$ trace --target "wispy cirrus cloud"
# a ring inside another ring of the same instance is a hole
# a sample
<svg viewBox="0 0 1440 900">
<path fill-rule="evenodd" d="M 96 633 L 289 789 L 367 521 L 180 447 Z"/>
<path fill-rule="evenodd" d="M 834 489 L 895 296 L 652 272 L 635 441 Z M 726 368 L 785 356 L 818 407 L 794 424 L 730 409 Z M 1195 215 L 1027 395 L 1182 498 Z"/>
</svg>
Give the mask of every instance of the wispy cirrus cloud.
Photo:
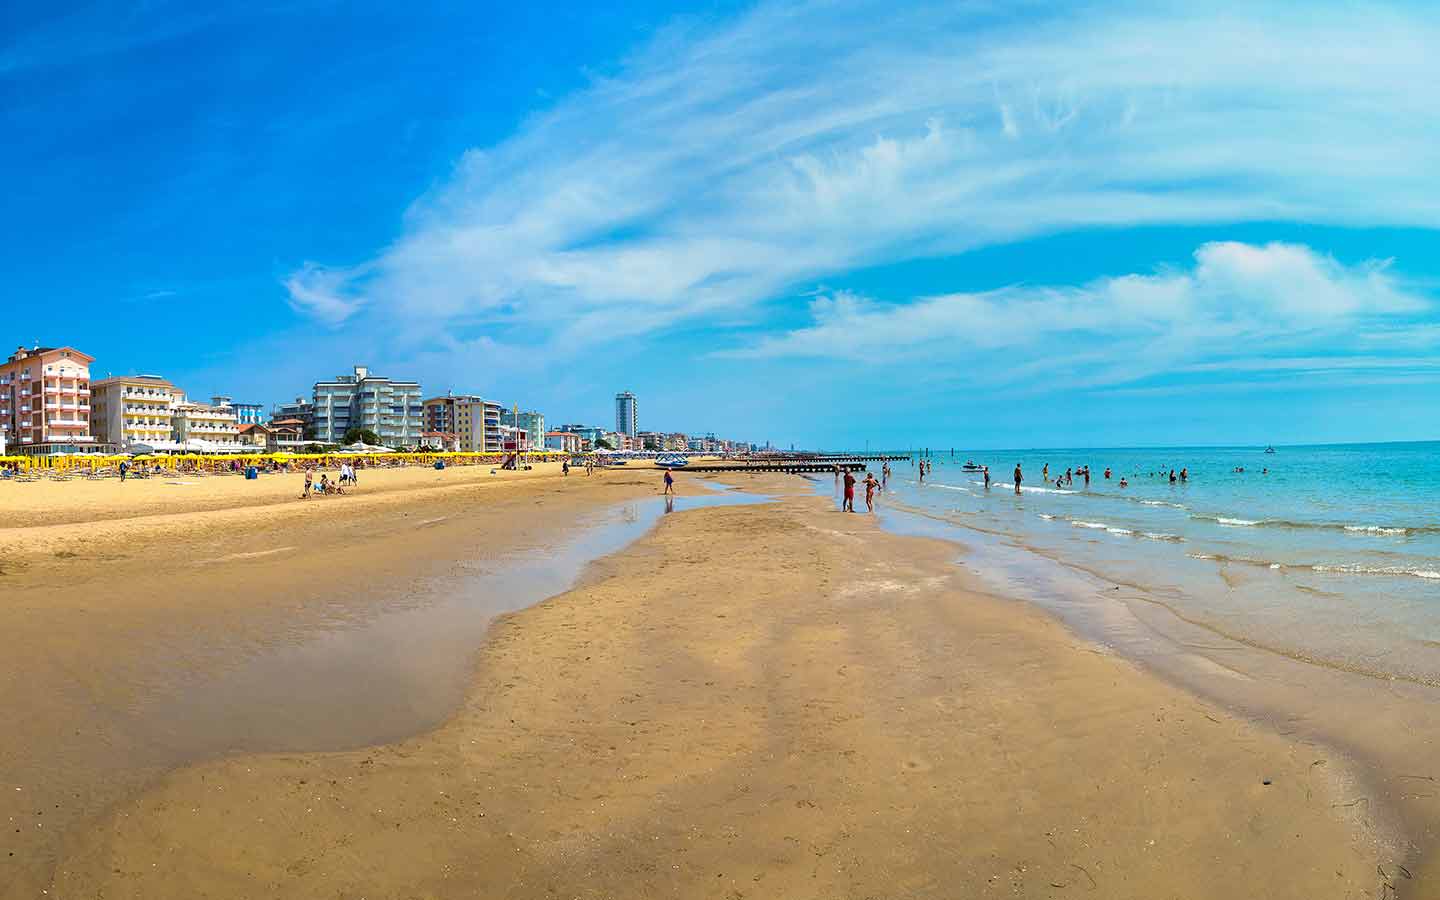
<svg viewBox="0 0 1440 900">
<path fill-rule="evenodd" d="M 355 317 L 425 339 L 458 320 L 504 333 L 523 322 L 527 341 L 573 350 L 690 321 L 740 315 L 764 320 L 768 300 L 863 265 L 948 254 L 1067 229 L 1279 220 L 1348 225 L 1440 225 L 1433 175 L 1440 163 L 1440 23 L 1421 8 L 1326 6 L 1305 9 L 1267 4 L 1039 6 L 1012 12 L 990 4 L 764 4 L 734 21 L 677 27 L 637 53 L 614 73 L 530 119 L 508 141 L 466 154 L 449 178 L 412 206 L 397 241 L 352 270 L 301 269 L 286 282 L 295 305 L 333 323 Z M 1308 250 L 1236 247 L 1187 276 L 1217 286 L 1224 277 L 1243 278 L 1276 315 L 1342 313 L 1357 294 L 1328 281 Z M 1115 304 L 1140 287 L 1148 304 L 1171 282 L 1117 281 L 1109 287 Z M 997 332 L 1016 315 L 973 297 L 967 315 L 996 317 Z M 1278 290 L 1296 276 L 1322 278 L 1305 291 Z M 825 317 L 859 314 L 838 296 Z M 1346 278 L 1387 280 L 1379 266 Z M 788 335 L 758 347 L 794 347 L 799 337 Z M 911 316 L 937 315 L 940 308 L 921 302 Z"/>
<path fill-rule="evenodd" d="M 1193 266 L 1185 270 L 1106 277 L 1081 286 L 1013 286 L 994 291 L 930 296 L 903 303 L 885 303 L 846 292 L 819 297 L 810 304 L 811 323 L 724 353 L 729 356 L 751 359 L 789 357 L 879 361 L 903 359 L 907 364 L 944 361 L 983 381 L 1025 382 L 1048 377 L 1060 369 L 1077 373 L 1070 386 L 1120 383 L 1160 372 L 1314 370 L 1355 368 L 1333 351 L 1316 355 L 1316 346 L 1334 348 L 1334 338 L 1367 323 L 1410 322 L 1436 314 L 1436 301 L 1406 286 L 1381 259 L 1348 267 L 1301 244 L 1210 242 L 1195 250 Z M 1242 347 L 1271 354 L 1262 363 L 1196 362 L 1208 356 L 1233 357 Z"/>
<path fill-rule="evenodd" d="M 292 307 L 328 325 L 340 325 L 362 308 L 364 303 L 363 299 L 344 293 L 344 287 L 362 274 L 360 269 L 331 269 L 312 262 L 307 262 L 298 270 L 290 274 L 285 280 L 284 285 L 289 295 Z"/>
</svg>

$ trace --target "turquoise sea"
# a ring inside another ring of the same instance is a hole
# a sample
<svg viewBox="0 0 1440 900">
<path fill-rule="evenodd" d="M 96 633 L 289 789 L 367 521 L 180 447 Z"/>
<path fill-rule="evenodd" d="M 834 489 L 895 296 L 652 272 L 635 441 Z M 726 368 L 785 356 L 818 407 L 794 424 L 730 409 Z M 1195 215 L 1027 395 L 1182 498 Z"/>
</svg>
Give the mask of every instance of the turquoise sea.
<svg viewBox="0 0 1440 900">
<path fill-rule="evenodd" d="M 933 473 L 920 483 L 913 458 L 895 463 L 884 503 L 967 528 L 1008 553 L 986 555 L 977 568 L 1023 567 L 1026 554 L 1141 593 L 1186 619 L 1248 644 L 1337 668 L 1440 685 L 1440 442 L 1275 447 L 1174 447 L 932 452 Z M 1093 477 L 1056 486 L 1056 476 L 1089 465 Z M 986 491 L 981 474 L 961 468 L 968 461 L 989 466 L 994 483 Z M 1017 462 L 1026 476 L 1018 497 L 1010 481 Z M 1188 481 L 1171 483 L 1168 472 L 1188 469 Z M 1016 573 L 991 572 L 1007 584 Z M 1048 463 L 1050 483 L 1040 480 Z"/>
</svg>

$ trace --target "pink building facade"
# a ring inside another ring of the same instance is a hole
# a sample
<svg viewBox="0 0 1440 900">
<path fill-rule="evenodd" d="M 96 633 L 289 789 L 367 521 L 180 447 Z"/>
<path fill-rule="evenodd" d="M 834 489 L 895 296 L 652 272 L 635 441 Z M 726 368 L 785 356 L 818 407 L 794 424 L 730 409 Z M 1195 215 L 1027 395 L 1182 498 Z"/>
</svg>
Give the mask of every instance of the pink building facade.
<svg viewBox="0 0 1440 900">
<path fill-rule="evenodd" d="M 90 428 L 91 399 L 89 366 L 94 359 L 72 347 L 37 347 L 19 348 L 0 367 L 0 426 L 8 453 L 41 453 L 85 448 L 96 444 Z"/>
</svg>

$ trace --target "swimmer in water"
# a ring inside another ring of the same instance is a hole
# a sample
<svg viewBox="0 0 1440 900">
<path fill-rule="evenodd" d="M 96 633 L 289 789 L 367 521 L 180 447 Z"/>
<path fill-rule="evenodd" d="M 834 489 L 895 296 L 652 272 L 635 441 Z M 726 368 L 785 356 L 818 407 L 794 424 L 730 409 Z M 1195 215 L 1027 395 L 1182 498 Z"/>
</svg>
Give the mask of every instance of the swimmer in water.
<svg viewBox="0 0 1440 900">
<path fill-rule="evenodd" d="M 1049 469 L 1048 462 L 1042 467 L 1042 481 L 1048 483 L 1049 479 L 1048 477 Z"/>
<path fill-rule="evenodd" d="M 1119 487 L 1124 488 L 1128 487 L 1128 482 L 1125 477 L 1122 476 L 1119 482 Z"/>
<path fill-rule="evenodd" d="M 1177 477 L 1175 471 L 1171 469 L 1168 476 L 1170 484 L 1174 484 L 1177 480 Z"/>
</svg>

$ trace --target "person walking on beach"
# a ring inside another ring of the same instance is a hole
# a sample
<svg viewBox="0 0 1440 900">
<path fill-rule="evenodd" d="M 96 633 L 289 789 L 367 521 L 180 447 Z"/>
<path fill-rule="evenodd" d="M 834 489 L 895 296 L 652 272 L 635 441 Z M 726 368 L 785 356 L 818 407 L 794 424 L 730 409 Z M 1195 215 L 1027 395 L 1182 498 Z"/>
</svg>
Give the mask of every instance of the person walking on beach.
<svg viewBox="0 0 1440 900">
<path fill-rule="evenodd" d="M 673 495 L 674 491 L 674 480 L 671 471 L 667 469 L 664 474 L 664 489 L 663 493 L 666 495 Z"/>
<path fill-rule="evenodd" d="M 1014 470 L 1013 479 L 1014 491 L 1018 496 L 1021 492 L 1021 487 L 1023 480 L 1021 465 L 1017 463 Z"/>
<path fill-rule="evenodd" d="M 126 480 L 129 470 L 129 461 L 122 461 L 119 466 L 119 472 L 120 480 L 122 483 Z"/>
<path fill-rule="evenodd" d="M 854 495 L 856 480 L 852 472 L 847 469 L 844 473 L 843 480 L 843 498 L 842 511 L 854 512 Z"/>
<path fill-rule="evenodd" d="M 873 499 L 876 489 L 880 487 L 880 482 L 875 478 L 873 474 L 867 471 L 866 478 L 864 482 L 865 490 L 865 499 L 867 506 L 867 513 L 873 513 Z"/>
<path fill-rule="evenodd" d="M 313 486 L 313 471 L 306 469 L 304 485 L 299 499 L 310 499 Z"/>
</svg>

